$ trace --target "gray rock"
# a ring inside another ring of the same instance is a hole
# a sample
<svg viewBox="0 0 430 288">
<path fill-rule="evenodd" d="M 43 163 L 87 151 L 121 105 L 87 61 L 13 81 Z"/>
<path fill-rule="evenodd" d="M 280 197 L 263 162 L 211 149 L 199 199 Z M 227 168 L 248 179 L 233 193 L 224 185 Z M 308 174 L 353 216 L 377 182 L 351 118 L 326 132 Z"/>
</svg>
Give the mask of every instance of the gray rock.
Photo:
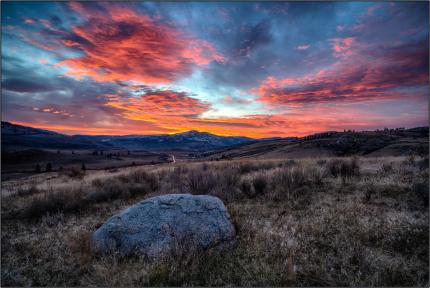
<svg viewBox="0 0 430 288">
<path fill-rule="evenodd" d="M 177 244 L 185 246 L 205 249 L 213 247 L 227 247 L 235 243 L 235 231 L 226 208 L 220 199 L 216 197 L 204 195 L 178 194 L 169 194 L 147 199 L 124 210 L 110 219 L 94 232 L 91 241 L 93 252 L 101 254 L 108 254 L 117 252 L 123 255 L 137 254 L 157 257 L 169 251 Z"/>
</svg>

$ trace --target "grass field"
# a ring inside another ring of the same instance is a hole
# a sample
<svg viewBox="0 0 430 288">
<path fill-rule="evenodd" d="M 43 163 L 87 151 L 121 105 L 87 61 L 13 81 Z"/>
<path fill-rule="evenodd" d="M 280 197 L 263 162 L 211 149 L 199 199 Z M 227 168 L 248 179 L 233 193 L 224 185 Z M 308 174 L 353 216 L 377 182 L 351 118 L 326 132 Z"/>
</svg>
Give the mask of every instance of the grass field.
<svg viewBox="0 0 430 288">
<path fill-rule="evenodd" d="M 392 157 L 364 158 L 326 158 L 291 160 L 266 160 L 185 162 L 119 169 L 108 171 L 89 171 L 73 174 L 53 172 L 2 182 L 1 273 L 2 286 L 120 286 L 199 285 L 203 286 L 226 285 L 249 286 L 427 286 L 429 277 L 428 158 L 412 157 Z M 97 257 L 92 254 L 89 245 L 89 236 L 111 216 L 134 203 L 155 195 L 186 192 L 196 194 L 210 194 L 220 197 L 226 205 L 237 230 L 238 244 L 235 249 L 221 253 L 214 251 L 195 251 L 189 254 L 178 248 L 171 256 L 157 261 L 144 258 Z"/>
</svg>

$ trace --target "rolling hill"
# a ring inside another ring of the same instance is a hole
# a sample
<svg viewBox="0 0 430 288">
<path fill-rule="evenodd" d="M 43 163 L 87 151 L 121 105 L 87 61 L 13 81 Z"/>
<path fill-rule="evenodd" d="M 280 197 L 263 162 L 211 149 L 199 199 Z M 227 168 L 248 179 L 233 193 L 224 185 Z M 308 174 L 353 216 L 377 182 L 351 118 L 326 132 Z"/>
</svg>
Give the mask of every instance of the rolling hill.
<svg viewBox="0 0 430 288">
<path fill-rule="evenodd" d="M 428 155 L 429 151 L 429 127 L 418 127 L 410 129 L 389 129 L 373 131 L 353 132 L 329 132 L 316 134 L 300 138 L 284 139 L 253 143 L 215 152 L 204 153 L 204 157 L 208 159 L 230 159 L 253 158 L 273 158 L 286 157 L 291 158 L 314 157 L 339 156 L 357 155 L 368 156 L 397 156 L 414 154 L 419 155 Z"/>
</svg>

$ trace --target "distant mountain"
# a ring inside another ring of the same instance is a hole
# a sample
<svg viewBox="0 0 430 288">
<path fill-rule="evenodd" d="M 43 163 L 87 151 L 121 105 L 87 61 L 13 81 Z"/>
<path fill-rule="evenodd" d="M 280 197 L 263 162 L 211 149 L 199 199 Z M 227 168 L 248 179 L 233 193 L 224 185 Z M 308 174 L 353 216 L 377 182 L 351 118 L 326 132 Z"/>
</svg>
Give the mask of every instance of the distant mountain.
<svg viewBox="0 0 430 288">
<path fill-rule="evenodd" d="M 256 142 L 256 140 L 250 138 L 237 136 L 219 136 L 204 132 L 192 131 L 171 135 L 138 135 L 116 136 L 66 135 L 41 129 L 18 125 L 7 122 L 2 122 L 2 146 L 11 149 L 33 148 L 56 149 L 114 149 L 141 150 L 157 152 L 168 151 L 203 152 L 222 149 Z"/>
<path fill-rule="evenodd" d="M 118 136 L 90 136 L 103 143 L 129 150 L 137 150 L 141 149 L 149 151 L 178 151 L 201 152 L 220 149 L 240 145 L 252 143 L 256 142 L 256 140 L 250 138 L 237 136 L 221 136 L 215 135 L 205 132 L 199 132 L 195 130 L 171 135 L 140 135 Z"/>
<path fill-rule="evenodd" d="M 23 126 L 1 121 L 2 149 L 14 150 L 18 149 L 32 148 L 55 149 L 96 149 L 109 148 L 109 146 L 94 139 L 76 136 L 71 136 L 58 133 L 47 130 L 24 126 Z"/>
</svg>

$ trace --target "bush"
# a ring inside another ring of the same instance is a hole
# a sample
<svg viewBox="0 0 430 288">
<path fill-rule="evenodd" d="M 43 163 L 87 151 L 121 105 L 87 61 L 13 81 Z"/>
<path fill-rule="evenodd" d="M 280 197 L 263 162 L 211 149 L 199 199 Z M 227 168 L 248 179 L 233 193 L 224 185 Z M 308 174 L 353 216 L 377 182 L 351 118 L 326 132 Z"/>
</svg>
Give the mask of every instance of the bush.
<svg viewBox="0 0 430 288">
<path fill-rule="evenodd" d="M 191 169 L 187 176 L 185 185 L 187 190 L 192 194 L 211 194 L 217 184 L 219 180 L 211 170 L 204 171 L 195 169 Z"/>
<path fill-rule="evenodd" d="M 126 177 L 132 182 L 139 183 L 147 183 L 152 191 L 156 191 L 159 187 L 159 180 L 157 175 L 153 173 L 149 173 L 145 171 L 138 171 L 134 172 L 129 175 L 125 176 Z"/>
<path fill-rule="evenodd" d="M 336 177 L 340 176 L 344 178 L 348 177 L 348 178 L 361 175 L 360 174 L 360 169 L 358 161 L 358 158 L 354 157 L 349 160 L 333 159 L 328 162 L 326 166 L 326 169 L 329 175 Z"/>
<path fill-rule="evenodd" d="M 52 165 L 50 162 L 46 164 L 46 166 L 45 171 L 48 172 L 52 172 Z"/>
<path fill-rule="evenodd" d="M 420 201 L 424 207 L 428 207 L 429 201 L 429 183 L 427 182 L 419 182 L 417 183 L 413 183 L 412 187 L 412 191 L 417 197 Z"/>
<path fill-rule="evenodd" d="M 429 158 L 430 157 L 426 156 L 418 162 L 418 166 L 420 170 L 424 170 L 429 168 Z"/>
<path fill-rule="evenodd" d="M 309 173 L 309 171 L 300 166 L 296 166 L 294 167 L 285 167 L 277 169 L 272 175 L 271 180 L 271 190 L 273 191 L 271 196 L 274 200 L 278 201 L 283 200 L 292 200 L 297 199 L 298 196 L 303 194 L 299 190 L 308 191 L 305 187 L 312 184 L 312 178 Z"/>
<path fill-rule="evenodd" d="M 67 213 L 72 212 L 76 212 L 87 205 L 87 200 L 83 196 L 83 192 L 81 188 L 76 190 L 61 190 L 55 192 L 51 190 L 42 194 L 37 195 L 31 199 L 27 206 L 24 207 L 22 211 L 23 216 L 30 219 L 39 218 L 49 213 L 55 213 L 62 212 Z"/>
<path fill-rule="evenodd" d="M 258 176 L 253 179 L 253 184 L 254 190 L 257 195 L 262 195 L 265 193 L 267 185 L 267 179 L 264 175 L 260 174 Z"/>
<path fill-rule="evenodd" d="M 246 179 L 243 179 L 240 185 L 241 190 L 246 196 L 250 198 L 254 198 L 255 197 L 255 193 L 253 189 L 253 187 L 250 182 Z"/>
<path fill-rule="evenodd" d="M 40 191 L 36 186 L 32 185 L 31 187 L 25 189 L 23 188 L 19 188 L 17 191 L 17 195 L 21 197 L 23 197 L 39 193 Z"/>
<path fill-rule="evenodd" d="M 76 178 L 80 179 L 84 177 L 85 173 L 85 171 L 83 171 L 75 167 L 71 168 L 67 173 L 67 175 L 71 178 Z"/>
<path fill-rule="evenodd" d="M 237 187 L 240 180 L 240 176 L 236 168 L 228 168 L 224 169 L 218 173 L 218 177 L 220 186 L 222 186 L 228 189 L 233 189 Z"/>
<path fill-rule="evenodd" d="M 380 172 L 383 174 L 391 173 L 393 170 L 393 163 L 391 162 L 389 163 L 383 163 L 380 168 Z"/>
</svg>

